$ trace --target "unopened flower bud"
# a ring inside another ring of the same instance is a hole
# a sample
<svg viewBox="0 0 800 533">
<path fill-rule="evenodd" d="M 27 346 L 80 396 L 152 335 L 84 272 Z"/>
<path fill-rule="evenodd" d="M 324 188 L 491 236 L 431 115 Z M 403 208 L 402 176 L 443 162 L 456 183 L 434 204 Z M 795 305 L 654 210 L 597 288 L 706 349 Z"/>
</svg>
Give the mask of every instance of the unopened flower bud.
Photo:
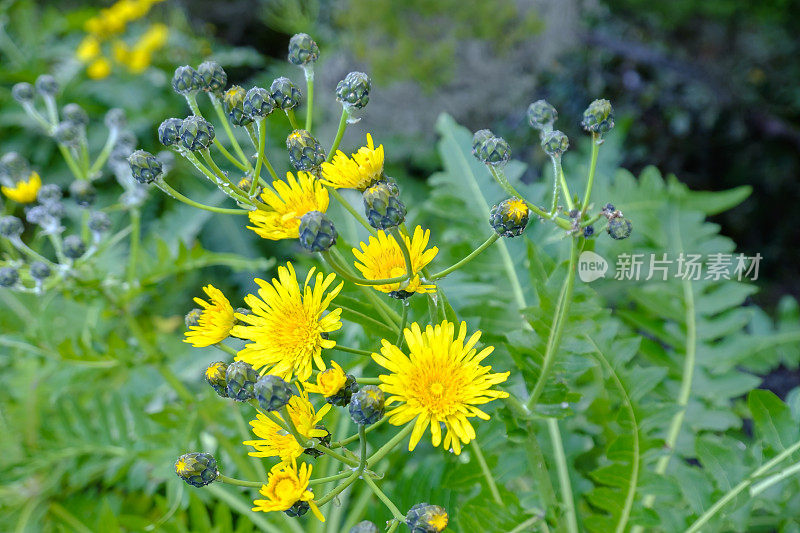
<svg viewBox="0 0 800 533">
<path fill-rule="evenodd" d="M 228 365 L 223 362 L 213 362 L 207 366 L 204 376 L 207 382 L 215 391 L 220 397 L 228 398 L 226 374 Z"/>
<path fill-rule="evenodd" d="M 205 61 L 198 66 L 197 71 L 203 81 L 202 90 L 213 93 L 219 93 L 224 89 L 227 84 L 227 75 L 223 68 L 215 61 Z"/>
<path fill-rule="evenodd" d="M 95 189 L 91 182 L 84 180 L 76 180 L 71 183 L 69 188 L 71 196 L 79 206 L 85 208 L 90 206 L 95 202 L 97 194 Z"/>
<path fill-rule="evenodd" d="M 439 533 L 445 529 L 448 523 L 448 515 L 445 509 L 441 506 L 424 503 L 420 503 L 412 507 L 408 512 L 406 516 L 406 524 L 412 533 Z"/>
<path fill-rule="evenodd" d="M 485 164 L 495 166 L 503 166 L 509 161 L 511 154 L 511 150 L 508 144 L 503 138 L 495 136 L 490 130 L 480 130 L 473 135 L 472 153 L 477 159 Z"/>
<path fill-rule="evenodd" d="M 400 199 L 397 187 L 393 184 L 381 181 L 363 191 L 362 197 L 365 213 L 370 224 L 374 228 L 383 230 L 398 226 L 405 220 L 406 208 Z"/>
<path fill-rule="evenodd" d="M 180 139 L 180 128 L 184 120 L 172 117 L 165 120 L 158 126 L 158 139 L 161 144 L 168 147 L 176 144 Z"/>
<path fill-rule="evenodd" d="M 293 504 L 290 508 L 284 511 L 286 515 L 292 518 L 302 516 L 306 514 L 310 507 L 309 503 L 307 501 L 299 500 Z"/>
<path fill-rule="evenodd" d="M 203 78 L 194 68 L 188 65 L 176 67 L 171 83 L 173 90 L 178 93 L 186 95 L 195 93 L 201 90 L 205 85 Z"/>
<path fill-rule="evenodd" d="M 589 238 L 593 236 L 595 232 L 594 226 L 590 225 L 584 228 L 583 233 L 584 238 Z"/>
<path fill-rule="evenodd" d="M 632 232 L 632 223 L 627 219 L 621 216 L 613 218 L 608 221 L 607 230 L 608 234 L 615 240 L 623 240 L 629 237 Z"/>
<path fill-rule="evenodd" d="M 254 395 L 262 409 L 269 412 L 279 410 L 288 404 L 292 396 L 292 391 L 287 382 L 278 376 L 271 375 L 267 374 L 259 378 L 254 387 Z"/>
<path fill-rule="evenodd" d="M 559 157 L 569 148 L 569 139 L 564 133 L 558 130 L 552 130 L 552 131 L 545 133 L 542 138 L 541 145 L 544 151 L 551 157 Z"/>
<path fill-rule="evenodd" d="M 259 87 L 254 87 L 248 90 L 243 101 L 243 109 L 244 113 L 254 119 L 265 117 L 272 113 L 275 107 L 275 103 L 270 94 L 266 89 Z"/>
<path fill-rule="evenodd" d="M 162 173 L 163 169 L 162 164 L 153 154 L 143 150 L 137 150 L 128 157 L 128 160 L 133 178 L 138 182 L 142 184 L 146 184 L 154 182 Z"/>
<path fill-rule="evenodd" d="M 30 264 L 30 275 L 34 280 L 41 281 L 47 278 L 51 275 L 51 269 L 49 265 L 41 261 L 36 261 Z"/>
<path fill-rule="evenodd" d="M 79 105 L 75 103 L 71 103 L 64 106 L 62 110 L 62 115 L 65 121 L 70 122 L 85 127 L 89 122 L 89 117 L 85 110 Z"/>
<path fill-rule="evenodd" d="M 338 234 L 331 220 L 324 214 L 318 211 L 310 211 L 302 216 L 299 227 L 299 240 L 301 247 L 310 252 L 322 252 L 327 250 L 336 243 Z"/>
<path fill-rule="evenodd" d="M 30 102 L 34 99 L 35 95 L 34 88 L 30 83 L 25 82 L 21 82 L 16 84 L 12 87 L 12 95 L 15 100 L 19 103 L 26 103 Z"/>
<path fill-rule="evenodd" d="M 62 192 L 60 187 L 56 184 L 47 184 L 42 186 L 39 190 L 37 194 L 37 198 L 38 202 L 42 204 L 46 204 L 60 201 L 62 198 Z"/>
<path fill-rule="evenodd" d="M 348 533 L 380 533 L 380 531 L 376 525 L 369 521 L 365 520 L 355 525 L 350 529 Z"/>
<path fill-rule="evenodd" d="M 181 144 L 185 148 L 191 151 L 195 151 L 208 148 L 213 142 L 215 134 L 213 125 L 200 116 L 192 115 L 183 120 L 179 131 Z"/>
<path fill-rule="evenodd" d="M 195 308 L 185 315 L 185 324 L 187 329 L 199 325 L 199 320 L 202 314 L 203 310 L 198 308 Z"/>
<path fill-rule="evenodd" d="M 251 365 L 243 361 L 235 361 L 228 366 L 226 373 L 227 391 L 229 397 L 240 402 L 248 401 L 254 397 L 254 386 L 258 378 L 258 374 Z"/>
<path fill-rule="evenodd" d="M 292 109 L 298 105 L 302 94 L 294 85 L 289 78 L 283 77 L 279 77 L 272 82 L 270 88 L 270 94 L 275 103 L 276 107 L 284 111 Z"/>
<path fill-rule="evenodd" d="M 42 204 L 47 213 L 49 217 L 56 219 L 60 219 L 64 217 L 66 213 L 66 209 L 63 202 L 57 201 Z"/>
<path fill-rule="evenodd" d="M 63 121 L 56 127 L 53 133 L 53 136 L 58 143 L 67 146 L 76 146 L 80 143 L 81 137 L 81 127 L 75 123 Z"/>
<path fill-rule="evenodd" d="M 292 64 L 300 66 L 316 62 L 320 52 L 317 44 L 307 33 L 298 33 L 291 37 L 288 50 L 288 59 Z"/>
<path fill-rule="evenodd" d="M 583 113 L 583 118 L 581 122 L 582 127 L 588 132 L 602 135 L 611 130 L 614 126 L 614 114 L 612 106 L 608 100 L 602 99 L 598 99 L 593 101 Z"/>
<path fill-rule="evenodd" d="M 352 397 L 349 407 L 350 417 L 356 424 L 363 425 L 370 425 L 376 423 L 384 416 L 385 410 L 385 396 L 383 391 L 376 386 L 370 385 L 361 387 Z"/>
<path fill-rule="evenodd" d="M 6 237 L 8 238 L 17 237 L 23 233 L 24 229 L 22 221 L 18 218 L 14 216 L 8 215 L 0 218 L 0 236 Z"/>
<path fill-rule="evenodd" d="M 59 85 L 53 76 L 45 74 L 46 75 L 41 75 L 36 79 L 35 84 L 36 89 L 40 94 L 48 96 L 55 96 L 59 90 Z"/>
<path fill-rule="evenodd" d="M 232 123 L 237 126 L 243 126 L 252 122 L 252 118 L 244 113 L 243 104 L 246 92 L 242 87 L 237 85 L 230 88 L 223 96 L 223 100 L 227 114 Z"/>
<path fill-rule="evenodd" d="M 195 487 L 201 487 L 209 484 L 216 480 L 219 475 L 215 458 L 211 454 L 205 453 L 192 452 L 183 455 L 179 457 L 175 464 L 175 471 L 178 476 L 189 484 Z"/>
<path fill-rule="evenodd" d="M 86 251 L 86 245 L 79 235 L 68 235 L 63 242 L 63 252 L 66 257 L 70 259 L 78 259 L 84 255 Z"/>
<path fill-rule="evenodd" d="M 542 99 L 530 104 L 527 115 L 530 126 L 541 131 L 550 131 L 558 117 L 557 111 L 550 103 Z"/>
<path fill-rule="evenodd" d="M 127 125 L 127 119 L 125 111 L 119 108 L 111 108 L 105 113 L 104 122 L 105 126 L 110 130 L 123 130 Z"/>
<path fill-rule="evenodd" d="M 521 235 L 527 226 L 529 219 L 529 209 L 527 204 L 520 198 L 509 198 L 492 207 L 489 218 L 490 224 L 497 234 L 502 237 L 511 238 Z"/>
<path fill-rule="evenodd" d="M 18 153 L 13 151 L 5 154 L 0 159 L 0 179 L 14 183 L 22 180 L 26 180 L 30 175 L 31 171 L 27 160 Z"/>
<path fill-rule="evenodd" d="M 349 72 L 346 77 L 337 84 L 336 91 L 337 100 L 341 102 L 344 106 L 359 109 L 365 108 L 369 101 L 369 94 L 371 90 L 371 81 L 368 75 L 362 72 Z"/>
<path fill-rule="evenodd" d="M 112 224 L 108 215 L 101 211 L 96 211 L 91 213 L 87 224 L 90 230 L 95 233 L 100 234 L 107 233 L 111 228 Z"/>
<path fill-rule="evenodd" d="M 324 150 L 318 141 L 306 130 L 299 129 L 293 131 L 287 138 L 286 143 L 289 155 L 290 162 L 296 170 L 316 172 L 319 168 L 326 159 L 326 155 Z"/>
<path fill-rule="evenodd" d="M 16 268 L 12 267 L 0 267 L 0 287 L 7 288 L 12 287 L 16 285 L 19 279 L 19 274 Z"/>
</svg>

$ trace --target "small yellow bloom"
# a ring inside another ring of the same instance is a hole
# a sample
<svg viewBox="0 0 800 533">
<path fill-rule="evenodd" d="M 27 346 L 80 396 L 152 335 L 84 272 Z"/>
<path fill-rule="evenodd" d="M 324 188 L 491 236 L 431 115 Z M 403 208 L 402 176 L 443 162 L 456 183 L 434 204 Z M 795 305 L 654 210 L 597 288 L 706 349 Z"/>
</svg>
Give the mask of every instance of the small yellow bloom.
<svg viewBox="0 0 800 533">
<path fill-rule="evenodd" d="M 437 531 L 443 531 L 448 524 L 448 515 L 443 507 L 442 509 L 430 515 L 428 522 L 429 525 L 433 527 Z"/>
<path fill-rule="evenodd" d="M 134 47 L 151 52 L 158 50 L 166 44 L 169 34 L 168 26 L 160 23 L 156 23 L 151 25 L 145 33 L 140 38 Z"/>
<path fill-rule="evenodd" d="M 528 216 L 529 212 L 528 206 L 525 201 L 519 198 L 514 198 L 509 200 L 506 205 L 509 217 L 513 217 L 517 222 Z"/>
<path fill-rule="evenodd" d="M 312 512 L 323 523 L 325 520 L 318 507 L 313 500 L 314 496 L 312 492 L 307 489 L 310 479 L 312 468 L 308 463 L 302 463 L 299 472 L 295 463 L 287 464 L 279 463 L 273 467 L 268 476 L 268 483 L 262 486 L 259 492 L 265 499 L 254 500 L 253 511 L 269 512 L 274 511 L 285 511 L 291 508 L 297 502 L 307 502 Z"/>
<path fill-rule="evenodd" d="M 304 449 L 291 433 L 288 433 L 264 414 L 259 412 L 256 419 L 250 422 L 257 440 L 243 441 L 244 445 L 254 447 L 254 451 L 249 452 L 249 456 L 260 457 L 279 457 L 282 462 L 287 463 L 292 462 L 304 453 Z M 299 434 L 307 438 L 322 438 L 327 435 L 327 431 L 316 427 L 331 408 L 331 404 L 325 404 L 317 413 L 311 404 L 305 391 L 301 391 L 301 396 L 292 396 L 287 407 L 290 416 Z M 281 413 L 279 418 L 284 419 Z"/>
<path fill-rule="evenodd" d="M 320 394 L 327 398 L 335 395 L 346 385 L 347 379 L 347 375 L 337 362 L 331 361 L 332 366 L 317 375 L 316 384 L 306 384 L 307 391 Z"/>
<path fill-rule="evenodd" d="M 210 302 L 195 297 L 194 301 L 203 308 L 196 326 L 190 326 L 189 331 L 185 332 L 185 341 L 195 347 L 206 347 L 220 342 L 229 336 L 235 322 L 234 311 L 229 301 L 220 290 L 208 284 L 203 290 L 209 296 Z"/>
<path fill-rule="evenodd" d="M 297 179 L 288 171 L 286 181 L 278 180 L 273 181 L 273 190 L 265 189 L 261 196 L 264 203 L 270 207 L 270 211 L 259 209 L 248 213 L 249 220 L 255 226 L 247 226 L 265 239 L 276 240 L 299 237 L 299 227 L 301 217 L 310 211 L 326 212 L 329 204 L 328 192 L 320 182 L 311 174 L 299 171 Z"/>
<path fill-rule="evenodd" d="M 126 65 L 130 72 L 136 74 L 140 74 L 150 66 L 152 58 L 152 54 L 147 50 L 138 48 L 134 48 L 129 55 Z"/>
<path fill-rule="evenodd" d="M 253 280 L 259 285 L 258 295 L 249 295 L 244 299 L 253 312 L 247 315 L 236 314 L 236 318 L 245 324 L 235 326 L 232 331 L 233 336 L 252 341 L 237 353 L 237 359 L 245 361 L 257 369 L 269 367 L 265 372 L 290 380 L 294 374 L 300 381 L 307 381 L 312 372 L 312 360 L 321 371 L 327 368 L 321 356 L 321 350 L 333 348 L 337 342 L 326 338 L 328 333 L 341 328 L 341 309 L 337 308 L 322 316 L 342 288 L 343 282 L 326 293 L 336 279 L 334 273 L 326 276 L 311 269 L 301 290 L 293 265 L 289 262 L 286 267 L 281 266 L 278 270 L 278 279 L 273 278 L 272 284 L 260 279 Z"/>
<path fill-rule="evenodd" d="M 388 375 L 380 375 L 380 388 L 389 395 L 386 401 L 387 406 L 394 403 L 400 404 L 387 413 L 391 424 L 401 426 L 417 418 L 409 442 L 409 451 L 414 449 L 429 425 L 434 447 L 443 442 L 441 424 L 445 425 L 444 447 L 460 454 L 462 443 L 467 444 L 477 436 L 468 418 L 475 417 L 488 420 L 490 416 L 476 406 L 509 396 L 505 391 L 493 390 L 492 386 L 506 381 L 509 373 L 491 373 L 491 367 L 478 364 L 494 350 L 490 345 L 479 352 L 474 347 L 482 334 L 478 331 L 465 342 L 467 330 L 465 322 L 461 323 L 457 337 L 455 337 L 455 324 L 444 320 L 439 326 L 428 325 L 424 332 L 416 322 L 404 330 L 408 351 L 408 356 L 389 341 L 383 340 L 380 354 L 372 353 L 372 359 L 392 373 Z"/>
<path fill-rule="evenodd" d="M 366 279 L 370 280 L 392 278 L 402 276 L 406 273 L 405 261 L 399 245 L 392 235 L 379 230 L 377 237 L 369 236 L 369 244 L 360 243 L 362 251 L 355 248 L 352 251 L 357 260 L 354 264 Z M 424 293 L 435 291 L 435 285 L 422 285 L 418 273 L 429 264 L 438 253 L 438 247 L 432 247 L 426 251 L 430 236 L 430 230 L 423 231 L 421 227 L 417 226 L 414 231 L 413 239 L 403 236 L 410 253 L 413 275 L 408 282 L 372 286 L 377 290 L 387 293 L 401 290 L 411 293 L 415 292 Z"/>
<path fill-rule="evenodd" d="M 9 199 L 21 204 L 31 203 L 35 201 L 39 190 L 42 184 L 41 179 L 38 173 L 34 171 L 29 176 L 27 180 L 20 180 L 12 187 L 1 186 L 0 190 Z"/>
<path fill-rule="evenodd" d="M 87 63 L 89 62 L 101 54 L 100 42 L 94 35 L 87 35 L 80 43 L 76 50 L 76 58 L 83 62 Z"/>
<path fill-rule="evenodd" d="M 107 77 L 110 75 L 112 68 L 110 61 L 104 57 L 99 57 L 90 64 L 87 68 L 87 75 L 92 79 L 102 79 Z"/>
<path fill-rule="evenodd" d="M 371 136 L 368 132 L 367 137 L 368 146 L 362 147 L 350 158 L 340 151 L 337 152 L 332 161 L 323 163 L 321 169 L 323 183 L 334 188 L 354 188 L 362 191 L 381 179 L 383 175 L 384 163 L 384 150 L 381 144 L 376 150 Z"/>
</svg>

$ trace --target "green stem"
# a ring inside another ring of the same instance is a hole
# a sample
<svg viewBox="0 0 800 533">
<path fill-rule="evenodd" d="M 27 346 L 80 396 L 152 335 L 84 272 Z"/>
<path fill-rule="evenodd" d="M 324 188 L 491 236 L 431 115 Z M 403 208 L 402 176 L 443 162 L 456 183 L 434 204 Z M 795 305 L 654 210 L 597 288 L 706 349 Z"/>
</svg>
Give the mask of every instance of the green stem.
<svg viewBox="0 0 800 533">
<path fill-rule="evenodd" d="M 372 378 L 358 377 L 360 378 L 356 378 L 357 383 L 361 384 L 372 385 L 378 385 L 381 383 L 380 378 Z"/>
<path fill-rule="evenodd" d="M 200 152 L 204 160 L 211 168 L 218 179 L 213 182 L 218 185 L 220 180 L 228 186 L 222 189 L 230 196 L 246 204 L 254 205 L 260 203 L 249 197 L 235 184 L 230 179 L 226 173 L 216 164 L 208 149 L 203 149 Z"/>
<path fill-rule="evenodd" d="M 578 533 L 578 528 L 576 514 L 568 468 L 557 420 L 549 417 L 546 421 L 555 457 L 559 482 L 561 491 L 562 503 L 563 509 L 567 519 L 566 528 L 569 533 Z"/>
<path fill-rule="evenodd" d="M 136 279 L 136 270 L 138 258 L 139 248 L 141 237 L 141 213 L 139 207 L 134 207 L 130 209 L 131 228 L 130 238 L 129 257 L 127 273 L 128 290 L 132 292 Z"/>
<path fill-rule="evenodd" d="M 314 85 L 314 68 L 312 63 L 308 65 L 304 66 L 307 92 L 307 104 L 305 124 L 305 129 L 311 133 L 313 113 Z"/>
<path fill-rule="evenodd" d="M 395 344 L 401 351 L 403 349 L 404 335 L 404 330 L 406 326 L 408 318 L 409 310 L 409 305 L 406 299 L 402 304 L 401 322 L 398 331 L 398 338 Z"/>
<path fill-rule="evenodd" d="M 58 143 L 57 146 L 69 168 L 76 180 L 81 180 L 85 179 L 82 171 L 72 154 L 67 147 L 62 144 Z"/>
<path fill-rule="evenodd" d="M 341 345 L 337 343 L 337 345 L 333 349 L 341 351 L 361 355 L 370 356 L 373 352 L 368 351 L 349 347 Z"/>
<path fill-rule="evenodd" d="M 337 474 L 320 478 L 310 480 L 308 485 L 322 484 L 337 480 L 344 479 L 352 475 L 353 471 L 348 471 Z"/>
<path fill-rule="evenodd" d="M 36 260 L 41 261 L 52 266 L 55 264 L 48 259 L 33 250 L 29 247 L 18 237 L 12 237 L 14 238 L 9 238 L 9 240 L 13 246 L 21 252 Z"/>
<path fill-rule="evenodd" d="M 244 172 L 248 172 L 248 167 L 243 164 L 232 154 L 225 148 L 219 140 L 215 137 L 212 142 L 219 152 L 230 162 L 239 169 Z"/>
<path fill-rule="evenodd" d="M 285 113 L 291 125 L 294 130 L 298 130 L 302 128 L 300 128 L 298 123 L 293 109 L 286 109 Z"/>
<path fill-rule="evenodd" d="M 770 487 L 783 480 L 799 472 L 800 472 L 800 462 L 798 462 L 779 473 L 776 474 L 760 482 L 752 487 L 749 492 L 751 497 L 755 497 Z"/>
<path fill-rule="evenodd" d="M 242 480 L 226 476 L 220 473 L 216 479 L 227 484 L 245 487 L 249 487 L 260 488 L 265 482 L 250 481 Z"/>
<path fill-rule="evenodd" d="M 368 467 L 372 467 L 378 463 L 387 454 L 403 440 L 413 429 L 414 424 L 410 422 L 385 444 L 369 457 L 367 464 Z"/>
<path fill-rule="evenodd" d="M 158 364 L 155 366 L 164 379 L 173 389 L 183 402 L 190 404 L 194 403 L 195 398 L 188 389 L 166 365 L 162 364 Z M 131 318 L 131 321 L 135 322 L 135 319 Z"/>
<path fill-rule="evenodd" d="M 478 444 L 476 439 L 472 439 L 470 444 L 489 487 L 491 493 L 494 500 L 498 505 L 505 506 L 502 499 L 495 481 L 484 456 Z"/>
<path fill-rule="evenodd" d="M 330 162 L 332 160 L 338 148 L 343 136 L 347 126 L 347 121 L 349 114 L 345 107 L 343 106 L 337 131 L 333 142 L 329 151 L 328 152 L 326 161 Z"/>
<path fill-rule="evenodd" d="M 249 196 L 252 197 L 255 195 L 258 185 L 261 172 L 261 169 L 265 155 L 264 156 L 266 141 L 266 117 L 260 117 L 257 124 L 258 128 L 258 148 L 256 164 L 254 174 L 249 192 Z"/>
<path fill-rule="evenodd" d="M 503 169 L 495 167 L 489 166 L 489 170 L 497 182 L 509 195 L 519 198 L 525 202 L 529 209 L 542 218 L 551 220 L 560 227 L 567 230 L 571 229 L 571 223 L 560 217 L 554 217 L 526 199 L 509 183 Z"/>
<path fill-rule="evenodd" d="M 550 217 L 552 218 L 556 216 L 558 208 L 559 192 L 559 182 L 557 173 L 555 171 L 555 166 L 554 168 L 553 184 L 552 193 L 552 201 L 550 213 Z"/>
<path fill-rule="evenodd" d="M 498 233 L 494 233 L 482 244 L 468 255 L 453 265 L 437 273 L 433 274 L 430 278 L 432 280 L 436 280 L 442 278 L 464 266 L 474 259 L 493 244 L 499 237 Z"/>
<path fill-rule="evenodd" d="M 249 160 L 244 153 L 232 130 L 227 117 L 218 99 L 210 93 L 208 94 L 217 115 L 222 124 L 228 138 L 234 150 L 248 171 L 252 171 L 253 168 Z"/>
<path fill-rule="evenodd" d="M 370 488 L 391 512 L 395 519 L 401 521 L 405 519 L 405 516 L 397 507 L 380 489 L 370 477 L 363 477 L 363 479 Z"/>
<path fill-rule="evenodd" d="M 578 240 L 573 238 L 571 245 L 567 274 L 561 292 L 548 340 L 540 374 L 531 393 L 527 408 L 532 411 L 542 393 L 554 363 L 556 354 L 560 344 L 563 331 L 571 303 L 576 271 L 578 255 Z"/>
<path fill-rule="evenodd" d="M 367 458 L 366 426 L 362 425 L 359 425 L 358 432 L 360 446 L 359 447 L 360 450 L 358 470 L 359 473 L 363 473 L 366 467 Z"/>
<path fill-rule="evenodd" d="M 599 151 L 599 145 L 597 135 L 596 133 L 592 133 L 592 150 L 586 189 L 581 207 L 581 212 L 585 214 L 590 200 L 596 169 Z"/>
<path fill-rule="evenodd" d="M 117 128 L 113 128 L 109 132 L 107 139 L 101 151 L 90 168 L 88 176 L 91 179 L 106 163 L 117 141 L 119 132 Z"/>
<path fill-rule="evenodd" d="M 156 186 L 168 195 L 185 204 L 204 210 L 216 213 L 238 215 L 246 215 L 250 212 L 242 209 L 230 208 L 224 208 L 213 206 L 209 206 L 192 200 L 183 195 L 166 183 L 161 176 L 156 182 Z"/>
<path fill-rule="evenodd" d="M 217 348 L 233 356 L 237 356 L 237 351 L 231 347 L 226 345 L 221 342 L 218 343 L 213 345 Z"/>
<path fill-rule="evenodd" d="M 347 457 L 336 452 L 325 446 L 317 445 L 315 449 L 343 463 L 353 467 L 357 467 L 359 465 L 359 461 L 354 460 Z"/>
<path fill-rule="evenodd" d="M 359 434 L 357 433 L 340 441 L 333 442 L 329 447 L 330 449 L 340 448 L 354 442 L 359 439 Z M 379 427 L 387 421 L 388 421 L 388 417 L 383 417 L 381 420 L 375 423 L 366 428 L 366 433 L 369 433 Z"/>
<path fill-rule="evenodd" d="M 553 158 L 554 169 L 558 176 L 563 194 L 565 196 L 565 200 L 568 210 L 571 211 L 574 209 L 574 203 L 566 181 L 561 162 L 561 157 L 556 157 L 558 158 Z"/>
<path fill-rule="evenodd" d="M 335 198 L 340 205 L 344 208 L 364 227 L 373 235 L 377 237 L 377 232 L 357 210 L 341 195 L 336 188 L 328 187 L 329 194 Z"/>
<path fill-rule="evenodd" d="M 317 506 L 321 507 L 333 499 L 337 496 L 359 478 L 358 472 L 352 472 L 346 479 L 327 494 L 314 502 L 318 505 Z"/>
</svg>

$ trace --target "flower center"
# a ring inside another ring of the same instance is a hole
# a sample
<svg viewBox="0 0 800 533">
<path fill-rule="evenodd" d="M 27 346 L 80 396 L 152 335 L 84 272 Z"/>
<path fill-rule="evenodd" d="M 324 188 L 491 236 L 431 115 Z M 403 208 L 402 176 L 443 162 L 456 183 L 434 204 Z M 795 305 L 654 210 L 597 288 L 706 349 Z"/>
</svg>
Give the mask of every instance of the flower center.
<svg viewBox="0 0 800 533">
<path fill-rule="evenodd" d="M 440 396 L 444 391 L 444 387 L 441 383 L 435 382 L 429 386 L 430 391 L 433 395 Z"/>
</svg>

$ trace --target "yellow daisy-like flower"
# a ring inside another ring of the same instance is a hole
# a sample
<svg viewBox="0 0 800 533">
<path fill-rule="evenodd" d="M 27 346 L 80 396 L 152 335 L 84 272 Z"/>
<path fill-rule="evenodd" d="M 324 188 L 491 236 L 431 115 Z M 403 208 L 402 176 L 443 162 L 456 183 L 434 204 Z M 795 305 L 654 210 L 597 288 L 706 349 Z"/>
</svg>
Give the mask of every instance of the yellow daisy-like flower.
<svg viewBox="0 0 800 533">
<path fill-rule="evenodd" d="M 477 436 L 468 418 L 475 417 L 488 420 L 489 416 L 476 406 L 509 395 L 505 392 L 490 388 L 505 381 L 510 373 L 491 373 L 491 367 L 478 364 L 495 349 L 489 346 L 478 352 L 474 347 L 482 334 L 478 331 L 465 342 L 467 331 L 466 325 L 463 321 L 455 338 L 455 324 L 444 320 L 439 326 L 428 325 L 424 332 L 416 322 L 403 331 L 409 351 L 408 356 L 396 346 L 383 339 L 380 354 L 372 353 L 372 359 L 392 373 L 388 375 L 380 375 L 380 388 L 389 395 L 386 404 L 401 403 L 387 414 L 390 423 L 397 426 L 405 424 L 416 418 L 416 422 L 409 441 L 409 451 L 414 449 L 428 426 L 430 426 L 433 446 L 438 446 L 442 441 L 441 423 L 445 425 L 444 447 L 460 454 L 462 444 L 468 443 Z"/>
<path fill-rule="evenodd" d="M 33 171 L 26 180 L 20 180 L 12 187 L 2 186 L 0 190 L 6 197 L 18 203 L 31 203 L 36 200 L 38 192 L 41 187 L 42 183 L 41 179 L 38 173 Z"/>
<path fill-rule="evenodd" d="M 331 397 L 338 393 L 346 384 L 347 380 L 347 375 L 337 362 L 331 361 L 331 367 L 319 373 L 316 380 L 316 385 L 310 383 L 306 384 L 306 391 L 320 394 L 326 397 Z"/>
<path fill-rule="evenodd" d="M 259 286 L 258 295 L 248 295 L 244 300 L 252 310 L 250 315 L 235 314 L 236 318 L 248 325 L 238 325 L 233 328 L 232 335 L 252 341 L 237 353 L 237 359 L 245 361 L 257 369 L 268 367 L 265 372 L 290 380 L 294 374 L 300 381 L 307 381 L 312 372 L 312 360 L 321 371 L 327 368 L 321 356 L 321 350 L 335 347 L 336 342 L 327 338 L 327 333 L 341 329 L 341 308 L 324 314 L 330 304 L 342 288 L 343 282 L 326 293 L 336 279 L 334 273 L 326 276 L 311 269 L 301 289 L 291 262 L 278 268 L 278 279 L 273 278 L 272 283 L 258 279 L 254 280 Z"/>
<path fill-rule="evenodd" d="M 524 218 L 529 215 L 529 210 L 528 206 L 525 201 L 519 198 L 513 198 L 506 203 L 506 206 L 509 217 L 512 217 L 518 222 Z"/>
<path fill-rule="evenodd" d="M 402 276 L 406 273 L 405 261 L 399 245 L 393 236 L 379 230 L 377 237 L 369 236 L 369 244 L 360 243 L 362 250 L 353 248 L 353 253 L 357 260 L 354 264 L 366 279 L 370 280 L 392 278 Z M 408 282 L 371 286 L 377 290 L 387 293 L 402 290 L 409 293 L 417 292 L 422 293 L 435 292 L 435 285 L 422 284 L 418 273 L 429 264 L 438 253 L 438 247 L 432 247 L 426 251 L 430 236 L 430 230 L 423 231 L 421 227 L 416 226 L 412 240 L 407 236 L 403 236 L 410 254 L 413 275 Z"/>
<path fill-rule="evenodd" d="M 384 163 L 384 150 L 382 145 L 375 149 L 371 134 L 367 133 L 367 140 L 368 146 L 360 148 L 357 153 L 352 154 L 352 158 L 347 157 L 342 151 L 338 151 L 331 162 L 324 162 L 321 167 L 321 175 L 323 183 L 334 188 L 350 188 L 357 189 L 362 191 L 381 179 L 383 175 Z"/>
<path fill-rule="evenodd" d="M 261 196 L 262 200 L 271 210 L 256 210 L 248 213 L 249 220 L 255 226 L 247 226 L 261 237 L 272 240 L 276 240 L 299 237 L 299 230 L 300 220 L 303 215 L 311 211 L 326 212 L 329 204 L 328 190 L 311 174 L 299 171 L 297 179 L 288 171 L 286 181 L 278 180 L 273 181 L 273 190 L 265 189 Z"/>
<path fill-rule="evenodd" d="M 308 488 L 312 469 L 311 465 L 303 462 L 298 472 L 296 464 L 276 464 L 268 474 L 268 483 L 262 486 L 259 492 L 265 499 L 254 500 L 253 511 L 271 512 L 276 511 L 286 511 L 299 502 L 307 502 L 312 512 L 322 523 L 326 520 L 313 500 L 314 496 Z"/>
<path fill-rule="evenodd" d="M 287 463 L 292 462 L 304 453 L 304 449 L 296 440 L 292 434 L 288 433 L 264 414 L 259 412 L 256 419 L 250 422 L 257 440 L 243 441 L 244 445 L 254 447 L 254 451 L 249 452 L 249 456 L 260 457 L 279 457 L 282 462 Z M 301 396 L 292 396 L 287 407 L 290 416 L 299 434 L 307 438 L 322 438 L 327 435 L 327 431 L 315 427 L 331 409 L 331 404 L 325 404 L 317 413 L 309 400 L 306 392 L 301 392 Z"/>
<path fill-rule="evenodd" d="M 211 301 L 206 301 L 197 297 L 193 300 L 203 308 L 198 319 L 198 325 L 189 327 L 189 331 L 185 332 L 185 341 L 195 347 L 206 347 L 220 342 L 229 336 L 235 323 L 234 311 L 229 301 L 220 290 L 211 285 L 202 288 Z"/>
</svg>

